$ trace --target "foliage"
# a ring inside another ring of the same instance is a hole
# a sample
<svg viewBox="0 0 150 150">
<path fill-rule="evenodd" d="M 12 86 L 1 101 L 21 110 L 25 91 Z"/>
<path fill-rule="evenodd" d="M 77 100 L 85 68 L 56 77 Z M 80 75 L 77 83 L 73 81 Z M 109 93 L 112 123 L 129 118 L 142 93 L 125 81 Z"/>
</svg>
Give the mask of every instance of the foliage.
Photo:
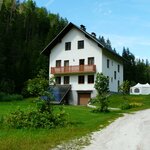
<svg viewBox="0 0 150 150">
<path fill-rule="evenodd" d="M 150 95 L 127 95 L 127 97 L 129 101 L 129 103 L 141 103 L 144 105 L 132 109 L 116 111 L 111 110 L 110 113 L 90 113 L 93 109 L 82 106 L 65 106 L 63 107 L 66 113 L 70 115 L 68 116 L 69 122 L 73 122 L 75 123 L 68 126 L 60 128 L 48 129 L 20 129 L 22 130 L 8 128 L 10 129 L 5 129 L 5 125 L 0 128 L 0 148 L 4 150 L 4 149 L 19 150 L 27 150 L 34 149 L 38 150 L 45 149 L 51 149 L 57 146 L 58 145 L 62 144 L 62 142 L 66 143 L 68 141 L 88 135 L 92 132 L 99 130 L 101 127 L 105 127 L 110 123 L 116 118 L 120 116 L 124 113 L 131 112 L 135 112 L 135 110 L 148 109 L 150 108 Z M 31 102 L 35 100 L 35 99 L 29 98 L 31 99 L 26 99 L 23 101 L 11 102 L 3 103 L 5 102 L 0 102 L 0 117 L 6 115 L 11 111 L 15 111 L 17 108 L 19 105 L 20 109 L 27 110 L 28 106 L 30 105 L 34 107 L 35 107 L 35 103 Z M 112 94 L 109 98 L 110 100 L 109 107 L 119 108 L 123 101 L 123 96 L 120 94 Z M 56 106 L 56 110 L 59 106 Z"/>
<path fill-rule="evenodd" d="M 123 49 L 122 56 L 124 59 L 124 80 L 128 80 L 130 83 L 131 84 L 132 82 L 137 83 L 148 83 L 150 80 L 150 65 L 148 60 L 146 58 L 146 61 L 139 59 L 135 59 L 135 56 L 130 52 L 129 48 L 125 48 L 125 46 Z"/>
<path fill-rule="evenodd" d="M 107 94 L 109 90 L 108 85 L 109 87 L 109 82 L 108 78 L 103 75 L 103 73 L 97 73 L 96 76 L 95 85 L 94 86 L 97 91 L 99 95 L 102 95 L 106 93 Z"/>
<path fill-rule="evenodd" d="M 53 108 L 49 103 L 48 105 L 45 101 L 42 101 L 38 102 L 36 109 L 30 108 L 26 111 L 20 110 L 22 109 L 17 109 L 17 110 L 9 114 L 4 121 L 4 122 L 8 127 L 17 128 L 15 129 L 28 128 L 48 128 L 48 129 L 57 127 L 58 126 L 63 126 L 67 125 L 67 117 L 66 119 L 67 114 L 65 112 L 62 107 L 61 107 L 59 112 L 55 113 Z"/>
<path fill-rule="evenodd" d="M 27 81 L 27 85 L 26 89 L 28 93 L 29 92 L 30 95 L 33 96 L 39 96 L 44 95 L 49 93 L 46 93 L 47 88 L 48 90 L 48 84 L 49 86 L 48 82 L 49 82 L 47 78 L 45 78 L 45 70 L 41 69 L 39 72 L 39 74 L 37 75 L 38 76 L 32 79 L 30 79 Z"/>
<path fill-rule="evenodd" d="M 124 110 L 133 108 L 140 107 L 144 104 L 135 102 L 129 103 L 129 101 L 125 101 L 121 106 L 121 109 Z"/>
<path fill-rule="evenodd" d="M 67 25 L 68 21 L 64 19 L 57 14 L 53 14 L 49 12 L 44 8 L 40 8 L 36 6 L 36 3 L 32 0 L 18 1 L 20 0 L 5 0 L 0 2 L 2 2 L 2 6 L 0 10 L 0 68 L 0 91 L 7 93 L 11 93 L 15 92 L 16 93 L 21 92 L 25 82 L 29 79 L 34 78 L 40 69 L 48 68 L 48 57 L 39 54 L 49 42 Z"/>
<path fill-rule="evenodd" d="M 3 79 L 0 81 L 0 91 L 3 92 L 12 94 L 14 92 L 15 88 L 15 84 L 13 80 L 7 79 L 9 80 Z"/>
<path fill-rule="evenodd" d="M 122 105 L 121 104 L 121 109 L 124 110 L 130 109 L 131 107 L 131 106 L 128 101 L 124 101 Z"/>
<path fill-rule="evenodd" d="M 127 80 L 123 81 L 123 82 L 119 87 L 119 92 L 123 93 L 124 94 L 129 94 L 130 86 L 130 84 L 128 80 Z"/>
<path fill-rule="evenodd" d="M 0 93 L 0 101 L 3 102 L 14 101 L 18 101 L 23 100 L 23 96 L 18 94 L 9 94 L 1 92 Z"/>
<path fill-rule="evenodd" d="M 94 86 L 97 91 L 98 94 L 97 95 L 96 100 L 95 98 L 96 102 L 100 103 L 99 104 L 99 109 L 98 107 L 97 111 L 102 112 L 107 112 L 108 110 L 108 94 L 109 90 L 108 85 L 109 87 L 109 81 L 107 77 L 106 77 L 101 73 L 97 73 L 96 77 L 95 84 Z"/>
<path fill-rule="evenodd" d="M 102 96 L 97 95 L 96 97 L 92 98 L 90 99 L 92 100 L 90 100 L 92 104 L 97 104 L 98 106 L 99 107 L 94 110 L 92 111 L 95 112 L 108 112 L 108 108 L 109 104 L 108 95 L 100 95 Z"/>
</svg>

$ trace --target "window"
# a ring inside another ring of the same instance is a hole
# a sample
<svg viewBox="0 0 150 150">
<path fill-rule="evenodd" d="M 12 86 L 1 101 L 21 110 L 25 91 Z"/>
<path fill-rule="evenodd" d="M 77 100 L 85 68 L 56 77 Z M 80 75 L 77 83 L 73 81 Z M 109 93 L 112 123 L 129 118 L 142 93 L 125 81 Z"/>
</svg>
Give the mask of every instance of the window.
<svg viewBox="0 0 150 150">
<path fill-rule="evenodd" d="M 84 59 L 79 59 L 79 65 L 84 65 Z"/>
<path fill-rule="evenodd" d="M 118 65 L 118 72 L 120 72 L 120 65 Z"/>
<path fill-rule="evenodd" d="M 118 93 L 119 91 L 120 81 L 118 79 Z"/>
<path fill-rule="evenodd" d="M 134 93 L 140 93 L 140 92 L 139 88 L 135 88 L 134 91 Z"/>
<path fill-rule="evenodd" d="M 78 83 L 80 84 L 84 84 L 84 76 L 78 76 Z"/>
<path fill-rule="evenodd" d="M 66 42 L 65 45 L 65 50 L 71 50 L 71 42 Z"/>
<path fill-rule="evenodd" d="M 56 67 L 61 67 L 61 60 L 56 60 Z"/>
<path fill-rule="evenodd" d="M 88 75 L 88 83 L 94 83 L 94 75 Z"/>
<path fill-rule="evenodd" d="M 70 82 L 70 77 L 68 76 L 64 76 L 64 84 L 69 84 Z"/>
<path fill-rule="evenodd" d="M 61 84 L 61 77 L 56 77 L 55 82 L 56 80 L 56 84 Z"/>
<path fill-rule="evenodd" d="M 111 77 L 111 82 L 113 82 L 113 77 Z"/>
<path fill-rule="evenodd" d="M 116 79 L 116 71 L 114 71 L 114 79 Z"/>
<path fill-rule="evenodd" d="M 109 68 L 109 59 L 107 59 L 107 68 Z"/>
<path fill-rule="evenodd" d="M 78 49 L 83 49 L 84 47 L 84 40 L 80 40 L 82 41 L 78 41 Z"/>
<path fill-rule="evenodd" d="M 94 65 L 94 57 L 89 57 L 88 60 L 88 65 Z"/>
<path fill-rule="evenodd" d="M 69 66 L 69 60 L 65 60 L 64 63 L 65 68 L 67 66 Z"/>
</svg>

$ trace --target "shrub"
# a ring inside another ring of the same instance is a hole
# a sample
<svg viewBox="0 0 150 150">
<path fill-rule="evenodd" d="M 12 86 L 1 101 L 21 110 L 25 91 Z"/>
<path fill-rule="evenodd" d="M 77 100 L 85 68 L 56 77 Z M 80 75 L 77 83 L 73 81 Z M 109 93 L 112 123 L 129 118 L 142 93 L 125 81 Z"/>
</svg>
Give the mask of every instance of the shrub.
<svg viewBox="0 0 150 150">
<path fill-rule="evenodd" d="M 130 84 L 128 80 L 124 81 L 119 87 L 119 92 L 123 93 L 124 94 L 129 94 L 130 86 Z"/>
<path fill-rule="evenodd" d="M 1 92 L 0 93 L 0 101 L 6 101 L 4 102 L 12 101 L 16 101 L 23 100 L 23 96 L 18 94 L 8 94 Z"/>
<path fill-rule="evenodd" d="M 131 108 L 131 104 L 130 106 L 129 102 L 124 102 L 121 106 L 121 107 L 122 110 L 126 110 Z"/>
<path fill-rule="evenodd" d="M 27 81 L 25 86 L 22 92 L 26 98 L 28 95 L 35 96 L 39 96 L 43 95 L 43 91 L 44 93 L 48 88 L 49 84 L 49 80 L 45 77 L 45 70 L 41 69 L 36 77 L 32 79 L 30 79 Z"/>
<path fill-rule="evenodd" d="M 98 95 L 97 93 L 96 99 L 94 99 L 94 102 L 96 102 L 100 105 L 99 106 L 97 110 L 99 112 L 108 112 L 108 106 L 109 100 L 108 102 L 108 97 L 109 87 L 108 89 L 109 81 L 107 77 L 106 77 L 101 73 L 97 73 L 96 77 L 95 84 L 94 86 L 97 91 Z"/>
<path fill-rule="evenodd" d="M 15 89 L 15 82 L 13 80 L 7 79 L 1 79 L 0 84 L 0 91 L 6 93 L 13 93 Z"/>
<path fill-rule="evenodd" d="M 125 110 L 133 108 L 139 107 L 143 105 L 142 103 L 138 103 L 134 102 L 133 103 L 125 102 L 124 103 L 121 107 L 122 110 Z"/>
<path fill-rule="evenodd" d="M 9 127 L 20 129 L 23 128 L 48 128 L 48 129 L 57 127 L 58 126 L 63 126 L 67 125 L 67 115 L 63 109 L 64 108 L 60 108 L 59 112 L 54 112 L 53 106 L 52 106 L 48 104 L 44 101 L 41 101 L 37 103 L 37 107 L 35 109 L 31 108 L 28 109 L 28 111 L 25 111 L 18 109 L 14 112 L 10 113 L 5 119 L 5 124 Z"/>
</svg>

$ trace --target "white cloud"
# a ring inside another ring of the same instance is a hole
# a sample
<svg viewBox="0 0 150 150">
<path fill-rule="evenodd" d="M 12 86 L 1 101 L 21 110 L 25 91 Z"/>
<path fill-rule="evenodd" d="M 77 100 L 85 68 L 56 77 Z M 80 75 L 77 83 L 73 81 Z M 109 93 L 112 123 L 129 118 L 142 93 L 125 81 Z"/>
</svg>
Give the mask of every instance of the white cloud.
<svg viewBox="0 0 150 150">
<path fill-rule="evenodd" d="M 45 5 L 45 7 L 47 7 L 51 5 L 54 1 L 55 0 L 49 0 Z"/>
<path fill-rule="evenodd" d="M 112 2 L 104 2 L 96 1 L 94 7 L 94 13 L 97 13 L 105 15 L 109 15 L 113 12 L 112 11 L 110 8 L 110 3 Z"/>
</svg>

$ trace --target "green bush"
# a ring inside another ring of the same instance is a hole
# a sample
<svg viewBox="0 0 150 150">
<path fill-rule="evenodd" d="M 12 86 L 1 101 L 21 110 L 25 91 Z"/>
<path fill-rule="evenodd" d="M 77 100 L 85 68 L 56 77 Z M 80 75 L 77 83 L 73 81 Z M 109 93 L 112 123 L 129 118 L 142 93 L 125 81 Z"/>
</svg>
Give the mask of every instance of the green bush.
<svg viewBox="0 0 150 150">
<path fill-rule="evenodd" d="M 94 98 L 94 102 L 98 102 L 96 103 L 99 104 L 99 105 L 96 111 L 99 112 L 106 112 L 110 111 L 108 110 L 108 106 L 109 102 L 108 99 L 109 93 L 108 95 L 109 91 L 109 87 L 108 89 L 109 83 L 109 79 L 101 73 L 97 73 L 96 75 L 96 79 L 95 82 L 94 87 L 97 91 L 97 95 L 95 99 Z"/>
<path fill-rule="evenodd" d="M 130 82 L 127 80 L 125 80 L 119 87 L 119 92 L 121 92 L 123 94 L 129 94 L 130 86 Z"/>
<path fill-rule="evenodd" d="M 121 109 L 124 110 L 131 109 L 131 105 L 127 102 L 125 102 L 121 105 Z"/>
<path fill-rule="evenodd" d="M 63 109 L 64 108 L 59 108 L 61 109 L 57 112 L 54 112 L 53 106 L 52 106 L 48 104 L 44 101 L 40 101 L 42 102 L 38 102 L 37 106 L 35 109 L 31 108 L 25 111 L 18 109 L 14 112 L 11 113 L 5 118 L 4 123 L 9 127 L 20 129 L 23 128 L 48 128 L 48 129 L 57 127 L 58 126 L 63 126 L 67 125 L 67 115 Z"/>
<path fill-rule="evenodd" d="M 8 94 L 1 92 L 0 93 L 0 101 L 6 101 L 4 102 L 13 101 L 18 101 L 23 100 L 23 96 L 18 94 Z"/>
<path fill-rule="evenodd" d="M 1 79 L 0 84 L 0 91 L 6 93 L 13 93 L 15 89 L 15 82 L 13 80 L 7 79 Z"/>
<path fill-rule="evenodd" d="M 45 91 L 47 91 L 49 85 L 49 81 L 48 78 L 45 77 L 46 71 L 42 69 L 41 69 L 36 77 L 32 79 L 30 79 L 26 82 L 26 86 L 24 88 L 22 92 L 25 97 L 29 96 L 28 95 L 36 97 L 34 96 L 42 96 Z"/>
<path fill-rule="evenodd" d="M 124 110 L 130 109 L 133 108 L 139 107 L 143 105 L 142 103 L 138 103 L 134 102 L 135 103 L 124 102 L 124 104 L 122 104 L 121 109 Z"/>
</svg>

